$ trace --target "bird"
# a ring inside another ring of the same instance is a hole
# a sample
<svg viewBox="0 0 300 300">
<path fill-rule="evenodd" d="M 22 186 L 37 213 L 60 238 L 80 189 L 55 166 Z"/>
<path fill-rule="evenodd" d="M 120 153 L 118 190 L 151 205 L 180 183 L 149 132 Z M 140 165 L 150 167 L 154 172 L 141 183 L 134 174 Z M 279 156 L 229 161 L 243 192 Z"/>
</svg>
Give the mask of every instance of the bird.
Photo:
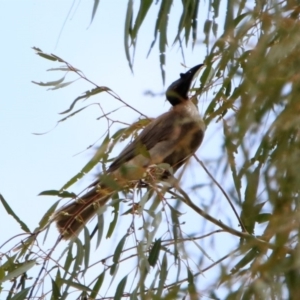
<svg viewBox="0 0 300 300">
<path fill-rule="evenodd" d="M 188 96 L 189 89 L 196 74 L 203 66 L 203 64 L 199 64 L 185 72 L 180 74 L 180 78 L 172 83 L 166 90 L 166 98 L 171 105 L 171 109 L 165 113 L 152 120 L 131 143 L 127 145 L 113 161 L 105 174 L 100 175 L 97 180 L 89 186 L 89 191 L 72 202 L 62 207 L 56 212 L 54 217 L 57 227 L 62 238 L 67 240 L 78 236 L 79 233 L 86 223 L 96 215 L 99 208 L 107 203 L 115 191 L 122 188 L 132 180 L 140 180 L 148 167 L 163 164 L 169 165 L 172 169 L 174 173 L 194 154 L 201 144 L 204 137 L 206 127 L 204 122 L 199 113 L 197 108 Z M 166 180 L 169 175 L 167 171 L 160 175 L 160 180 Z"/>
</svg>

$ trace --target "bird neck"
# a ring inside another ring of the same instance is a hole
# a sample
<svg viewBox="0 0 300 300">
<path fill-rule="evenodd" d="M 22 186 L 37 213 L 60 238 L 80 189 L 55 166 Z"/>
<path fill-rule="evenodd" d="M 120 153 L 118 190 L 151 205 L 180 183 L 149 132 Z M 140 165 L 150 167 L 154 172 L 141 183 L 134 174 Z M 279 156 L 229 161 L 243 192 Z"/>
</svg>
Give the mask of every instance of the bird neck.
<svg viewBox="0 0 300 300">
<path fill-rule="evenodd" d="M 173 96 L 175 97 L 168 97 L 168 99 L 167 99 L 173 107 L 178 106 L 176 105 L 185 104 L 183 103 L 188 102 L 188 98 L 183 98 L 176 96 L 178 97 Z"/>
</svg>

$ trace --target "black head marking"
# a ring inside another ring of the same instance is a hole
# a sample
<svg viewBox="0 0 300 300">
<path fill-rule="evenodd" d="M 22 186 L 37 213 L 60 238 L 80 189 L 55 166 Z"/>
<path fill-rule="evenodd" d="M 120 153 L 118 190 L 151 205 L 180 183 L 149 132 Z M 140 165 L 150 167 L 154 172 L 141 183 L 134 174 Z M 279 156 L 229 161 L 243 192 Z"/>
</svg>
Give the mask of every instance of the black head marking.
<svg viewBox="0 0 300 300">
<path fill-rule="evenodd" d="M 196 73 L 203 65 L 204 64 L 200 64 L 190 69 L 188 72 L 184 73 L 180 73 L 180 79 L 177 80 L 171 84 L 168 88 L 166 92 L 166 97 L 169 102 L 174 106 L 182 102 L 183 101 L 188 99 L 188 92 L 193 79 Z"/>
</svg>

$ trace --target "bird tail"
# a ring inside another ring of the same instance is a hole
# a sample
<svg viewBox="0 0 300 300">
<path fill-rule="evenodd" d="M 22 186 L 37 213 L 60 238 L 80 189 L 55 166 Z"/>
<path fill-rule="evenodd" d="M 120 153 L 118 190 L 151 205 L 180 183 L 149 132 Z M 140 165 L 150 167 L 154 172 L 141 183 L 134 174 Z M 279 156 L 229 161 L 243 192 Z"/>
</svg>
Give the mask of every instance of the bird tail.
<svg viewBox="0 0 300 300">
<path fill-rule="evenodd" d="M 107 187 L 101 186 L 101 188 L 96 186 L 90 191 L 75 201 L 59 209 L 56 213 L 54 217 L 58 229 L 60 233 L 64 239 L 69 239 L 78 235 L 78 234 L 88 221 L 96 214 L 98 209 L 105 204 L 111 197 L 114 192 L 113 189 Z"/>
</svg>

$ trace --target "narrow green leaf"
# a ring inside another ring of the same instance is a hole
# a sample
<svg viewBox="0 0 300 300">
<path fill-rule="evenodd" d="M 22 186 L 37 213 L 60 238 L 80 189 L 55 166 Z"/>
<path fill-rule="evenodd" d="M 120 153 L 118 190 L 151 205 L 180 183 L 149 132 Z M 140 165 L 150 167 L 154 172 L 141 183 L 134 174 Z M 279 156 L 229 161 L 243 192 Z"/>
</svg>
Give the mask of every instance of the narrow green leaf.
<svg viewBox="0 0 300 300">
<path fill-rule="evenodd" d="M 52 292 L 51 299 L 56 300 L 54 299 L 59 299 L 61 297 L 60 290 L 58 286 L 54 280 L 52 279 L 51 278 L 52 284 Z"/>
<path fill-rule="evenodd" d="M 91 292 L 90 297 L 92 299 L 95 299 L 96 298 L 101 287 L 105 276 L 105 272 L 104 270 L 98 278 L 92 290 L 92 294 Z"/>
<path fill-rule="evenodd" d="M 167 32 L 169 15 L 173 0 L 162 0 L 158 16 L 155 27 L 154 35 L 154 39 L 150 46 L 150 48 L 148 53 L 148 57 L 157 39 L 157 35 L 159 34 L 160 35 L 159 42 L 159 52 L 160 64 L 161 72 L 163 83 L 165 82 L 165 73 L 164 69 L 165 63 L 165 56 L 167 41 Z"/>
<path fill-rule="evenodd" d="M 167 254 L 165 253 L 162 260 L 160 272 L 159 277 L 159 283 L 156 295 L 155 294 L 156 299 L 162 299 L 162 295 L 164 287 L 166 283 L 166 280 L 168 272 L 167 266 L 168 268 L 167 258 Z"/>
<path fill-rule="evenodd" d="M 129 300 L 139 300 L 138 296 L 137 298 L 139 287 L 138 285 L 134 290 L 130 295 L 130 296 Z"/>
<path fill-rule="evenodd" d="M 173 225 L 172 227 L 173 231 L 174 247 L 174 255 L 175 261 L 177 260 L 178 256 L 178 244 L 179 226 L 180 224 L 178 216 L 179 214 L 179 212 L 173 208 L 174 207 L 169 206 L 171 211 L 171 217 Z"/>
<path fill-rule="evenodd" d="M 187 270 L 188 274 L 188 292 L 190 296 L 190 299 L 193 300 L 197 300 L 198 298 L 197 292 L 196 289 L 194 282 L 194 276 L 190 270 L 189 271 L 189 267 Z"/>
<path fill-rule="evenodd" d="M 152 195 L 152 191 L 150 190 L 148 190 L 143 196 L 139 203 L 139 205 L 138 210 L 140 214 L 143 212 L 145 204 L 150 199 Z"/>
<path fill-rule="evenodd" d="M 28 233 L 30 233 L 30 231 L 26 224 L 22 221 L 19 218 L 14 212 L 5 200 L 3 196 L 0 193 L 0 200 L 5 209 L 7 213 L 13 217 L 19 224 L 22 229 L 23 230 Z"/>
<path fill-rule="evenodd" d="M 226 97 L 229 97 L 231 93 L 231 89 L 232 85 L 231 84 L 231 80 L 229 80 L 227 85 L 226 88 L 225 93 Z"/>
<path fill-rule="evenodd" d="M 261 165 L 258 165 L 256 169 L 252 172 L 247 174 L 247 186 L 245 192 L 245 199 L 242 205 L 241 219 L 247 230 L 250 234 L 254 233 L 255 223 L 256 218 L 260 211 L 262 207 L 261 205 L 257 206 L 255 205 L 257 197 L 257 192 L 259 185 Z"/>
<path fill-rule="evenodd" d="M 256 258 L 260 253 L 258 249 L 258 248 L 255 247 L 249 251 L 232 269 L 230 272 L 233 274 L 234 273 L 235 273 L 248 264 Z"/>
<path fill-rule="evenodd" d="M 64 67 L 54 68 L 47 69 L 47 71 L 64 71 L 66 72 L 75 70 L 77 71 L 81 71 L 78 69 L 74 68 L 70 69 L 69 67 L 66 67 L 62 66 Z"/>
<path fill-rule="evenodd" d="M 77 80 L 72 80 L 74 81 L 71 81 L 59 84 L 52 88 L 47 89 L 49 90 L 55 90 L 66 87 L 67 86 L 71 84 Z"/>
<path fill-rule="evenodd" d="M 119 214 L 119 206 L 120 202 L 118 201 L 116 201 L 113 206 L 114 210 L 112 212 L 114 215 L 113 219 L 110 224 L 106 235 L 106 238 L 110 238 L 111 237 L 117 223 L 118 218 Z M 113 199 L 116 200 L 118 199 L 118 193 L 116 193 L 113 195 Z"/>
<path fill-rule="evenodd" d="M 128 1 L 126 16 L 125 20 L 124 33 L 124 45 L 126 58 L 128 62 L 130 68 L 132 71 L 132 63 L 129 50 L 130 45 L 129 44 L 130 34 L 132 29 L 132 25 L 133 7 L 133 1 L 131 0 Z"/>
<path fill-rule="evenodd" d="M 81 240 L 78 238 L 76 238 L 74 242 L 76 243 L 77 248 L 77 252 L 75 258 L 73 270 L 72 275 L 75 276 L 77 275 L 77 273 L 81 268 L 81 266 L 83 261 L 84 253 L 84 249 Z"/>
<path fill-rule="evenodd" d="M 230 1 L 227 2 L 227 8 L 226 6 L 227 11 L 225 16 L 226 16 L 224 24 L 224 33 L 226 36 L 227 32 L 228 32 L 233 29 L 234 26 L 233 21 L 234 7 L 234 3 Z"/>
<path fill-rule="evenodd" d="M 160 16 L 161 19 L 160 24 L 159 31 L 160 35 L 159 44 L 159 48 L 160 54 L 159 52 L 160 64 L 161 72 L 163 83 L 164 85 L 165 81 L 165 65 L 166 61 L 165 60 L 166 46 L 168 42 L 167 41 L 167 34 L 169 15 L 172 3 L 172 1 L 170 0 L 163 0 L 162 5 L 162 10 Z"/>
<path fill-rule="evenodd" d="M 154 294 L 155 290 L 156 283 L 159 277 L 160 270 L 158 269 L 157 268 L 155 275 L 154 273 L 153 279 L 148 289 L 148 291 L 145 295 L 144 293 L 144 298 L 147 299 L 153 299 L 157 300 L 157 299 Z M 160 297 L 159 299 L 161 299 Z"/>
<path fill-rule="evenodd" d="M 159 239 L 155 241 L 149 255 L 148 262 L 149 262 L 150 266 L 154 267 L 158 259 L 161 247 L 161 239 Z"/>
<path fill-rule="evenodd" d="M 101 174 L 100 179 L 101 177 L 101 184 L 102 184 L 109 188 L 113 191 L 118 191 L 121 187 L 115 179 L 111 174 Z M 121 166 L 121 170 L 122 172 L 122 168 Z M 113 193 L 114 192 L 110 193 L 113 194 Z"/>
<path fill-rule="evenodd" d="M 110 275 L 113 276 L 112 281 L 110 282 L 112 282 L 116 274 L 116 270 L 118 269 L 118 265 L 119 264 L 115 263 L 111 266 L 110 271 Z"/>
<path fill-rule="evenodd" d="M 232 176 L 234 183 L 236 192 L 238 196 L 238 198 L 241 204 L 242 199 L 241 198 L 241 178 L 238 176 L 236 166 L 235 157 L 235 153 L 237 153 L 237 147 L 232 141 L 232 139 L 230 133 L 230 129 L 225 119 L 223 122 L 223 128 L 225 139 L 225 146 L 227 154 L 228 163 L 229 163 L 232 174 Z"/>
<path fill-rule="evenodd" d="M 84 238 L 85 242 L 84 247 L 84 259 L 85 271 L 87 270 L 89 266 L 90 250 L 90 237 L 88 229 L 87 229 L 85 225 L 84 230 Z"/>
<path fill-rule="evenodd" d="M 234 22 L 234 26 L 236 27 L 246 16 L 250 15 L 250 13 L 244 13 L 240 15 L 235 18 L 233 22 Z"/>
<path fill-rule="evenodd" d="M 12 300 L 22 300 L 26 299 L 26 297 L 28 293 L 31 288 L 32 287 L 27 287 L 29 288 L 26 288 L 22 290 L 18 293 L 16 294 L 11 298 L 9 299 Z"/>
<path fill-rule="evenodd" d="M 205 69 L 200 78 L 201 85 L 200 88 L 201 89 L 204 87 L 209 80 L 209 78 L 210 78 L 213 71 L 213 68 L 211 64 L 207 65 Z"/>
<path fill-rule="evenodd" d="M 45 53 L 39 52 L 36 54 L 46 59 L 53 61 L 57 61 L 58 59 L 55 57 L 51 55 Z"/>
<path fill-rule="evenodd" d="M 188 0 L 184 3 L 182 3 L 183 11 L 183 13 L 181 15 L 178 26 L 177 33 L 177 34 L 173 43 L 173 44 L 180 39 L 180 34 L 182 31 L 185 25 L 185 22 L 187 17 L 188 7 L 190 3 L 190 0 Z"/>
<path fill-rule="evenodd" d="M 117 287 L 116 292 L 114 296 L 114 300 L 121 300 L 123 298 L 123 294 L 126 284 L 127 280 L 127 276 L 125 276 L 119 283 Z"/>
<path fill-rule="evenodd" d="M 92 24 L 95 15 L 98 8 L 98 7 L 100 0 L 94 0 L 93 10 L 92 11 L 91 22 Z"/>
<path fill-rule="evenodd" d="M 195 45 L 197 41 L 197 37 L 198 21 L 198 13 L 200 2 L 201 1 L 194 1 L 196 2 L 194 7 L 192 19 L 192 36 L 193 42 L 192 47 L 194 48 Z"/>
<path fill-rule="evenodd" d="M 33 81 L 32 82 L 32 83 L 42 86 L 54 86 L 58 85 L 63 82 L 66 76 L 65 74 L 61 79 L 54 81 L 44 83 L 42 82 L 38 82 L 40 83 Z"/>
<path fill-rule="evenodd" d="M 138 153 L 145 157 L 150 159 L 151 157 L 149 152 L 147 148 L 144 144 L 141 144 L 140 146 L 139 144 L 136 150 L 137 152 Z"/>
<path fill-rule="evenodd" d="M 74 107 L 77 102 L 82 99 L 88 99 L 90 97 L 105 91 L 109 91 L 111 90 L 107 87 L 103 86 L 99 86 L 91 90 L 86 91 L 82 96 L 78 96 L 71 104 L 69 108 L 69 109 L 66 110 L 60 113 L 61 114 L 65 114 L 70 112 Z"/>
<path fill-rule="evenodd" d="M 40 220 L 38 229 L 40 229 L 44 227 L 46 225 L 47 225 L 50 219 L 53 215 L 53 214 L 57 207 L 59 202 L 60 202 L 59 200 L 55 202 L 48 210 L 44 215 L 41 220 Z"/>
<path fill-rule="evenodd" d="M 214 16 L 215 20 L 219 15 L 219 12 L 220 0 L 213 0 L 212 3 L 212 7 L 214 11 Z"/>
<path fill-rule="evenodd" d="M 0 283 L 5 276 L 5 270 L 2 265 L 1 267 L 0 265 Z"/>
<path fill-rule="evenodd" d="M 164 300 L 171 300 L 178 299 L 180 288 L 180 284 L 178 285 L 176 285 L 170 288 L 168 288 L 168 293 L 165 295 Z"/>
<path fill-rule="evenodd" d="M 15 269 L 15 261 L 17 257 L 17 254 L 16 254 L 12 256 L 8 256 L 7 254 L 3 256 L 5 256 L 6 257 L 7 261 L 3 262 L 1 268 L 2 266 L 3 270 L 6 270 L 11 271 Z"/>
<path fill-rule="evenodd" d="M 87 292 L 91 292 L 92 290 L 88 287 L 84 285 L 78 283 L 71 280 L 61 279 L 62 283 L 66 284 L 67 286 L 71 286 L 79 290 L 85 291 Z"/>
<path fill-rule="evenodd" d="M 204 31 L 205 35 L 204 43 L 207 45 L 209 44 L 209 40 L 210 32 L 212 25 L 212 21 L 210 20 L 206 20 L 204 26 L 203 33 Z"/>
<path fill-rule="evenodd" d="M 63 268 L 65 272 L 64 276 L 63 277 L 65 278 L 69 272 L 69 269 L 72 263 L 73 259 L 73 257 L 72 252 L 74 243 L 72 242 L 69 244 L 67 256 L 65 261 L 64 268 Z"/>
<path fill-rule="evenodd" d="M 3 278 L 1 281 L 2 282 L 10 280 L 21 275 L 26 272 L 33 267 L 36 263 L 36 261 L 34 260 L 29 260 L 29 261 L 22 263 L 20 263 L 14 264 L 15 269 L 11 271 L 5 276 Z"/>
<path fill-rule="evenodd" d="M 75 183 L 93 168 L 103 157 L 104 156 L 106 151 L 109 144 L 109 133 L 105 138 L 102 144 L 97 151 L 92 159 L 83 167 L 81 171 L 71 178 L 61 189 L 62 191 L 68 188 Z"/>
<path fill-rule="evenodd" d="M 17 254 L 17 259 L 19 259 L 26 255 L 27 257 L 28 253 L 28 249 L 36 242 L 36 236 L 34 235 L 30 235 L 19 247 L 18 246 L 16 250 L 20 250 Z"/>
<path fill-rule="evenodd" d="M 212 31 L 214 35 L 215 38 L 219 37 L 218 36 L 217 32 L 218 34 L 218 23 L 215 22 L 215 20 L 213 20 L 212 27 Z"/>
<path fill-rule="evenodd" d="M 134 27 L 132 31 L 131 37 L 134 41 L 136 39 L 138 31 L 143 22 L 146 15 L 153 1 L 154 0 L 142 0 L 144 1 L 140 1 L 140 5 L 139 9 L 135 22 Z"/>
<path fill-rule="evenodd" d="M 98 215 L 97 232 L 98 232 L 97 237 L 96 249 L 98 248 L 101 242 L 103 234 L 104 228 L 104 217 L 102 212 L 98 212 L 97 215 Z"/>
<path fill-rule="evenodd" d="M 74 193 L 71 193 L 66 191 L 52 190 L 47 190 L 45 191 L 44 191 L 38 194 L 38 196 L 57 196 L 61 198 L 72 198 L 74 199 L 78 196 Z"/>
<path fill-rule="evenodd" d="M 260 213 L 262 214 L 258 214 L 256 217 L 255 221 L 260 224 L 266 222 L 270 221 L 270 220 L 272 216 L 272 214 L 268 213 Z"/>
<path fill-rule="evenodd" d="M 75 111 L 63 118 L 57 121 L 57 124 L 65 121 L 71 117 L 72 117 L 78 113 L 89 107 L 93 105 L 97 105 L 96 103 L 92 103 L 90 104 L 85 106 Z"/>
<path fill-rule="evenodd" d="M 114 253 L 113 260 L 114 263 L 118 263 L 119 261 L 120 256 L 123 250 L 124 245 L 127 237 L 128 237 L 128 234 L 125 234 L 118 244 Z"/>
</svg>

